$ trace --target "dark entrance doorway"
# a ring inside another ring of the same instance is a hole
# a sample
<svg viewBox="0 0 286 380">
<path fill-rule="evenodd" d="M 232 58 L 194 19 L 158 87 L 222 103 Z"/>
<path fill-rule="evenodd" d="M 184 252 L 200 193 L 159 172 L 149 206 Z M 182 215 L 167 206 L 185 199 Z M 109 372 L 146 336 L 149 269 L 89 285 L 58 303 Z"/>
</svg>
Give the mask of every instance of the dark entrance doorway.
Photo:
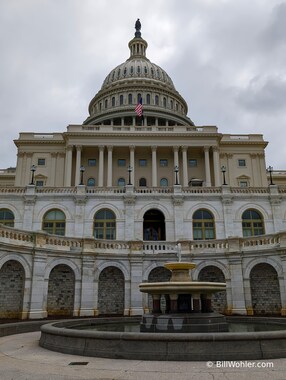
<svg viewBox="0 0 286 380">
<path fill-rule="evenodd" d="M 146 241 L 154 241 L 158 240 L 161 241 L 166 240 L 165 225 L 165 219 L 164 214 L 160 211 L 156 209 L 151 209 L 144 214 L 143 229 L 143 239 Z"/>
</svg>

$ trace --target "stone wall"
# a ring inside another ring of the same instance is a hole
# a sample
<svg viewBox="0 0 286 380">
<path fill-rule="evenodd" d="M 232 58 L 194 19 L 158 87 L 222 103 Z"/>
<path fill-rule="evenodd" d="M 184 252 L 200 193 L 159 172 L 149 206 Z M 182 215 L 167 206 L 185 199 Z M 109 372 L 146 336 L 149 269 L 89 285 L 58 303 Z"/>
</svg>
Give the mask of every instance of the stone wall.
<svg viewBox="0 0 286 380">
<path fill-rule="evenodd" d="M 281 308 L 281 300 L 280 291 L 277 273 L 275 269 L 269 264 L 265 263 L 261 263 L 253 267 L 250 274 L 251 295 L 252 299 L 252 305 L 254 314 L 280 314 Z"/>
<path fill-rule="evenodd" d="M 47 308 L 47 312 L 49 316 L 56 315 L 72 316 L 74 308 L 75 279 L 74 273 L 71 268 L 66 265 L 61 264 L 54 267 L 50 274 L 48 288 Z"/>
<path fill-rule="evenodd" d="M 101 272 L 99 277 L 98 292 L 98 306 L 99 314 L 124 314 L 124 288 L 125 290 L 124 281 L 124 276 L 120 269 L 111 266 L 106 268 Z"/>
<path fill-rule="evenodd" d="M 223 272 L 218 268 L 214 266 L 207 266 L 200 271 L 198 278 L 199 281 L 218 282 L 225 282 L 225 278 Z M 212 299 L 212 309 L 216 312 L 220 313 L 224 313 L 227 308 L 226 292 L 222 291 L 224 292 L 220 292 L 213 294 Z"/>
<path fill-rule="evenodd" d="M 0 270 L 0 318 L 21 318 L 22 308 L 23 303 L 24 283 L 25 275 L 24 270 L 22 266 L 18 261 L 10 260 L 5 263 Z"/>
</svg>

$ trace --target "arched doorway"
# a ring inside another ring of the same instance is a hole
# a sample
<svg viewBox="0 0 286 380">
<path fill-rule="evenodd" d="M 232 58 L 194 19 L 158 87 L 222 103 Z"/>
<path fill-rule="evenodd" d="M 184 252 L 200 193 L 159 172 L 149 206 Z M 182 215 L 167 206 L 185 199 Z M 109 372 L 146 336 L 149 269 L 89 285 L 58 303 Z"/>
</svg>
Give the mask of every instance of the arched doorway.
<svg viewBox="0 0 286 380">
<path fill-rule="evenodd" d="M 281 310 L 281 299 L 280 290 L 277 272 L 270 264 L 266 263 L 260 263 L 253 267 L 250 273 L 250 281 L 252 304 L 254 314 L 280 314 Z"/>
<path fill-rule="evenodd" d="M 49 278 L 48 288 L 47 307 L 47 312 L 48 316 L 73 316 L 74 305 L 75 285 L 75 276 L 73 271 L 68 265 L 61 264 L 54 267 L 51 272 Z"/>
<path fill-rule="evenodd" d="M 204 267 L 200 272 L 198 278 L 199 281 L 214 282 L 221 282 L 225 283 L 225 277 L 222 271 L 218 267 L 211 265 Z M 221 291 L 223 292 L 218 292 L 212 295 L 212 307 L 213 311 L 220 313 L 225 313 L 227 306 L 226 291 Z"/>
<path fill-rule="evenodd" d="M 124 304 L 125 282 L 124 275 L 120 269 L 114 266 L 110 266 L 102 270 L 99 276 L 98 293 L 98 306 L 99 314 L 113 314 L 124 315 Z"/>
<path fill-rule="evenodd" d="M 170 281 L 171 275 L 171 271 L 163 267 L 157 267 L 153 269 L 152 269 L 148 277 L 148 282 L 166 282 Z M 165 297 L 167 296 L 162 296 L 161 299 L 161 303 L 160 307 L 162 311 L 166 311 L 167 303 L 170 301 Z M 149 293 L 148 298 L 148 307 L 151 312 L 153 308 L 153 302 L 152 297 Z"/>
<path fill-rule="evenodd" d="M 19 262 L 14 260 L 10 260 L 5 263 L 0 270 L 0 318 L 21 318 L 21 315 L 23 307 L 23 300 L 24 290 L 25 274 L 23 266 Z"/>
<path fill-rule="evenodd" d="M 163 213 L 159 210 L 155 209 L 152 209 L 147 211 L 144 215 L 143 228 L 143 237 L 145 241 L 154 241 L 158 240 L 161 241 L 166 240 L 165 225 L 165 217 Z"/>
</svg>

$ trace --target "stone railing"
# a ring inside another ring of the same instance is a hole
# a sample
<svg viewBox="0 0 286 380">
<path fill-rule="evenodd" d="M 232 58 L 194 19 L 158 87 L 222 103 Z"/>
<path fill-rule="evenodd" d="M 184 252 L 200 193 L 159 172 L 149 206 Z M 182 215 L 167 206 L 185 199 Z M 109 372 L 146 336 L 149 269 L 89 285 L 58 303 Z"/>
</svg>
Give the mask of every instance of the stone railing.
<svg viewBox="0 0 286 380">
<path fill-rule="evenodd" d="M 177 242 L 163 241 L 144 241 L 138 240 L 134 241 L 112 240 L 99 240 L 92 238 L 80 238 L 52 235 L 47 234 L 43 231 L 35 232 L 24 231 L 0 225 L 0 244 L 15 246 L 32 249 L 39 249 L 47 254 L 57 251 L 62 253 L 81 254 L 85 253 L 92 254 L 134 255 L 139 254 L 155 255 L 159 254 L 168 255 L 174 255 L 174 260 L 177 260 Z M 286 231 L 275 234 L 247 237 L 230 237 L 226 239 L 202 240 L 180 240 L 182 259 L 189 261 L 191 256 L 195 255 L 210 254 L 221 254 L 226 255 L 239 254 L 243 255 L 249 252 L 258 251 L 264 252 L 268 250 L 270 253 L 277 249 L 282 252 L 286 252 Z"/>
<path fill-rule="evenodd" d="M 77 188 L 75 187 L 36 187 L 35 190 L 36 193 L 51 193 L 56 194 L 54 193 L 67 194 L 73 194 L 77 192 Z"/>
<path fill-rule="evenodd" d="M 164 194 L 173 193 L 173 187 L 149 187 L 151 188 L 145 187 L 147 188 L 144 187 L 140 188 L 136 188 L 134 189 L 135 193 L 140 194 Z"/>
<path fill-rule="evenodd" d="M 177 243 L 175 242 L 158 241 L 154 242 L 152 241 L 148 242 L 147 241 L 143 242 L 143 248 L 142 246 L 143 252 L 143 253 L 148 254 L 153 254 L 168 253 L 172 253 L 176 254 L 177 253 L 177 249 L 176 247 Z"/>
<path fill-rule="evenodd" d="M 270 246 L 279 246 L 281 241 L 280 237 L 280 233 L 276 235 L 266 235 L 254 237 L 249 237 L 241 239 L 241 244 L 240 244 L 243 249 L 248 248 L 252 249 L 255 247 L 259 249 L 263 247 L 267 248 Z"/>
<path fill-rule="evenodd" d="M 82 195 L 85 194 L 117 194 L 134 193 L 138 195 L 141 194 L 179 194 L 186 195 L 191 194 L 195 196 L 205 194 L 224 195 L 235 194 L 244 196 L 248 194 L 269 195 L 286 194 L 286 187 L 276 185 L 265 187 L 228 187 L 230 186 L 214 187 L 197 186 L 191 187 L 182 187 L 181 185 L 177 185 L 166 187 L 135 187 L 132 185 L 105 187 L 89 187 L 82 185 L 71 187 L 38 187 L 31 185 L 24 187 L 4 187 L 0 188 L 0 195 L 10 195 L 10 194 L 22 196 L 28 195 L 53 194 L 69 194 L 73 195 L 78 194 Z"/>
</svg>

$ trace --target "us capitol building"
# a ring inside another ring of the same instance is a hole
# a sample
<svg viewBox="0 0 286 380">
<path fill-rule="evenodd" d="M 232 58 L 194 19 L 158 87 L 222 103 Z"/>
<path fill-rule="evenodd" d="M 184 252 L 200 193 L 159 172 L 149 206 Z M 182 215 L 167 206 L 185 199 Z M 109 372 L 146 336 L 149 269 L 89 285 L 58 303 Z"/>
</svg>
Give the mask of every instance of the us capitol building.
<svg viewBox="0 0 286 380">
<path fill-rule="evenodd" d="M 146 57 L 148 43 L 141 37 L 141 24 L 137 19 L 135 36 L 129 43 L 130 57 L 111 71 L 104 80 L 101 88 L 89 103 L 89 115 L 82 125 L 69 125 L 64 133 L 21 133 L 15 143 L 18 150 L 16 168 L 3 169 L 0 174 L 0 318 L 44 318 L 48 316 L 93 316 L 110 314 L 139 315 L 150 308 L 151 300 L 139 292 L 138 283 L 155 280 L 164 281 L 169 279 L 169 271 L 163 267 L 164 262 L 177 260 L 180 251 L 183 261 L 193 261 L 198 265 L 193 272 L 193 280 L 226 281 L 227 293 L 218 293 L 213 301 L 214 309 L 229 315 L 286 315 L 286 172 L 266 172 L 265 151 L 267 144 L 260 134 L 241 135 L 221 134 L 216 126 L 197 126 L 188 116 L 188 106 L 165 71 Z M 161 306 L 163 310 L 167 301 L 162 297 Z"/>
</svg>

